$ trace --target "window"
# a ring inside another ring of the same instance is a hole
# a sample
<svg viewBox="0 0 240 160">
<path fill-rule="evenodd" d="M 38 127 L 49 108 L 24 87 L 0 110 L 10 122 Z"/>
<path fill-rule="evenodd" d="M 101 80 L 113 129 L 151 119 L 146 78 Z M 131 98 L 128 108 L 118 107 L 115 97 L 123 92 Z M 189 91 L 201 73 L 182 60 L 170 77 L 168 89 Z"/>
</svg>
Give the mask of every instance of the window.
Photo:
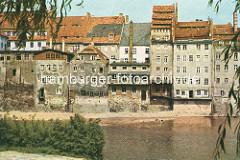
<svg viewBox="0 0 240 160">
<path fill-rule="evenodd" d="M 179 45 L 177 45 L 177 49 L 180 50 L 181 50 L 181 46 Z"/>
<path fill-rule="evenodd" d="M 116 70 L 117 68 L 118 67 L 114 66 L 113 65 L 112 70 Z"/>
<path fill-rule="evenodd" d="M 111 55 L 111 59 L 115 59 L 115 55 Z"/>
<path fill-rule="evenodd" d="M 183 73 L 186 73 L 186 67 L 183 67 Z"/>
<path fill-rule="evenodd" d="M 209 56 L 207 55 L 205 55 L 205 61 L 208 62 L 209 60 Z"/>
<path fill-rule="evenodd" d="M 156 60 L 157 62 L 161 62 L 161 56 L 157 56 Z"/>
<path fill-rule="evenodd" d="M 209 50 L 209 45 L 207 44 L 205 44 L 205 50 Z"/>
<path fill-rule="evenodd" d="M 228 78 L 225 78 L 224 81 L 226 83 L 228 83 Z"/>
<path fill-rule="evenodd" d="M 180 84 L 181 79 L 180 78 L 176 78 L 176 83 L 179 84 Z"/>
<path fill-rule="evenodd" d="M 187 78 L 182 78 L 182 84 L 186 84 L 187 80 Z"/>
<path fill-rule="evenodd" d="M 183 45 L 183 50 L 187 50 L 187 45 Z"/>
<path fill-rule="evenodd" d="M 127 70 L 127 67 L 123 67 L 123 70 Z"/>
<path fill-rule="evenodd" d="M 132 87 L 132 93 L 136 93 L 136 87 Z"/>
<path fill-rule="evenodd" d="M 0 56 L 0 60 L 3 61 L 4 61 L 4 56 Z"/>
<path fill-rule="evenodd" d="M 40 65 L 40 70 L 43 71 L 44 71 L 44 65 Z"/>
<path fill-rule="evenodd" d="M 117 76 L 116 74 L 113 74 L 112 77 L 113 80 L 115 80 Z"/>
<path fill-rule="evenodd" d="M 196 61 L 200 61 L 200 55 L 196 55 Z"/>
<path fill-rule="evenodd" d="M 168 56 L 164 56 L 164 62 L 167 63 L 168 61 Z"/>
<path fill-rule="evenodd" d="M 160 71 L 160 67 L 156 67 L 156 71 Z"/>
<path fill-rule="evenodd" d="M 198 85 L 201 84 L 200 78 L 199 77 L 196 81 L 197 86 Z"/>
<path fill-rule="evenodd" d="M 92 73 L 96 73 L 96 67 L 92 67 Z"/>
<path fill-rule="evenodd" d="M 180 61 L 180 55 L 177 55 L 177 61 Z"/>
<path fill-rule="evenodd" d="M 16 69 L 13 69 L 13 76 L 16 76 Z"/>
<path fill-rule="evenodd" d="M 142 67 L 142 70 L 147 70 L 147 67 Z"/>
<path fill-rule="evenodd" d="M 102 91 L 99 92 L 99 97 L 103 97 L 104 96 L 104 92 Z"/>
<path fill-rule="evenodd" d="M 94 61 L 96 58 L 97 57 L 92 55 L 90 58 L 91 61 Z"/>
<path fill-rule="evenodd" d="M 136 48 L 133 48 L 133 54 L 136 54 L 137 52 Z"/>
<path fill-rule="evenodd" d="M 137 63 L 137 59 L 135 58 L 133 58 L 133 63 Z"/>
<path fill-rule="evenodd" d="M 209 80 L 207 79 L 209 78 L 205 78 L 204 81 L 204 85 L 208 85 Z"/>
<path fill-rule="evenodd" d="M 180 90 L 176 90 L 176 94 L 179 95 L 180 95 Z"/>
<path fill-rule="evenodd" d="M 51 66 L 49 65 L 46 66 L 47 71 L 50 71 L 51 70 Z"/>
<path fill-rule="evenodd" d="M 197 49 L 200 50 L 201 49 L 201 45 L 199 44 L 197 44 Z"/>
<path fill-rule="evenodd" d="M 41 45 L 41 42 L 38 42 L 38 46 L 40 49 Z"/>
<path fill-rule="evenodd" d="M 103 73 L 103 67 L 100 67 L 99 70 L 100 73 Z"/>
<path fill-rule="evenodd" d="M 127 48 L 125 48 L 125 54 L 128 54 L 129 53 L 129 49 Z"/>
<path fill-rule="evenodd" d="M 221 90 L 221 96 L 224 96 L 225 94 L 224 90 Z"/>
<path fill-rule="evenodd" d="M 17 54 L 16 56 L 16 60 L 21 60 L 21 54 Z"/>
<path fill-rule="evenodd" d="M 7 60 L 11 60 L 11 56 L 7 56 Z"/>
<path fill-rule="evenodd" d="M 30 42 L 30 47 L 33 48 L 34 48 L 34 42 Z"/>
<path fill-rule="evenodd" d="M 200 67 L 197 67 L 197 73 L 200 73 Z"/>
<path fill-rule="evenodd" d="M 76 72 L 78 68 L 76 64 L 74 64 L 73 69 L 75 72 Z"/>
<path fill-rule="evenodd" d="M 206 90 L 204 90 L 204 95 L 207 96 L 208 95 L 208 91 Z"/>
<path fill-rule="evenodd" d="M 126 87 L 124 87 L 126 86 L 122 87 L 122 93 L 126 93 Z"/>
<path fill-rule="evenodd" d="M 114 34 L 109 34 L 109 40 L 113 40 L 114 36 Z"/>
<path fill-rule="evenodd" d="M 145 51 L 146 54 L 149 54 L 150 52 L 150 48 L 146 48 Z"/>
<path fill-rule="evenodd" d="M 56 55 L 57 54 L 53 53 L 51 55 L 51 59 L 55 59 Z"/>
<path fill-rule="evenodd" d="M 58 53 L 56 53 L 56 58 L 59 59 L 60 58 L 60 54 Z"/>
<path fill-rule="evenodd" d="M 57 88 L 56 90 L 56 94 L 58 94 L 58 95 L 62 94 L 62 89 L 61 88 Z"/>
<path fill-rule="evenodd" d="M 225 65 L 224 68 L 225 72 L 228 72 L 228 65 Z"/>
<path fill-rule="evenodd" d="M 50 58 L 50 54 L 48 52 L 46 55 L 46 59 L 49 59 Z"/>
<path fill-rule="evenodd" d="M 90 91 L 89 94 L 90 97 L 94 97 L 94 92 L 92 91 Z"/>
<path fill-rule="evenodd" d="M 189 61 L 193 61 L 193 55 L 189 55 Z"/>
<path fill-rule="evenodd" d="M 216 81 L 217 84 L 220 84 L 220 78 L 217 78 Z"/>
<path fill-rule="evenodd" d="M 216 71 L 220 72 L 220 65 L 216 65 Z"/>
<path fill-rule="evenodd" d="M 112 93 L 116 93 L 116 87 L 114 86 L 112 86 Z"/>
<path fill-rule="evenodd" d="M 124 61 L 126 63 L 128 63 L 128 58 L 125 58 Z"/>
<path fill-rule="evenodd" d="M 132 67 L 132 70 L 136 70 L 136 67 Z"/>
<path fill-rule="evenodd" d="M 235 53 L 234 56 L 234 61 L 238 61 L 238 53 Z"/>
<path fill-rule="evenodd" d="M 63 70 L 63 65 L 59 65 L 59 69 L 60 71 Z"/>
<path fill-rule="evenodd" d="M 185 95 L 185 91 L 182 91 L 182 95 Z"/>
<path fill-rule="evenodd" d="M 180 67 L 177 67 L 177 73 L 180 73 Z"/>
<path fill-rule="evenodd" d="M 208 67 L 205 67 L 205 73 L 208 73 Z"/>
<path fill-rule="evenodd" d="M 164 67 L 164 72 L 167 72 L 168 71 L 168 67 Z"/>
<path fill-rule="evenodd" d="M 53 70 L 56 71 L 57 69 L 57 67 L 54 63 L 53 68 Z"/>
<path fill-rule="evenodd" d="M 145 63 L 149 63 L 150 62 L 149 58 L 145 58 Z"/>
<path fill-rule="evenodd" d="M 236 72 L 238 68 L 238 65 L 234 65 L 234 71 Z"/>
<path fill-rule="evenodd" d="M 81 72 L 84 72 L 85 68 L 84 70 L 84 66 L 81 66 L 80 68 Z"/>
<path fill-rule="evenodd" d="M 183 61 L 187 61 L 187 56 L 185 55 L 183 55 Z"/>
<path fill-rule="evenodd" d="M 197 90 L 197 95 L 201 95 L 201 90 Z"/>
<path fill-rule="evenodd" d="M 86 94 L 85 90 L 81 90 L 81 96 L 86 96 Z"/>
<path fill-rule="evenodd" d="M 219 53 L 216 54 L 216 58 L 218 61 L 221 57 L 221 54 Z"/>
<path fill-rule="evenodd" d="M 24 60 L 29 60 L 29 54 L 25 54 L 24 56 Z"/>
</svg>

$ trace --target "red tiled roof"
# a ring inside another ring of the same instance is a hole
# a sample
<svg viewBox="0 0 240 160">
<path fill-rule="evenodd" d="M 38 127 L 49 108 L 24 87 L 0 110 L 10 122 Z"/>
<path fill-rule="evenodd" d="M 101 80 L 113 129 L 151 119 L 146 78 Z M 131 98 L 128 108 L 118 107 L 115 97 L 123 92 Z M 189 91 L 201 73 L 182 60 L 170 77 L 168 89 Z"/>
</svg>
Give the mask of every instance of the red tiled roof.
<svg viewBox="0 0 240 160">
<path fill-rule="evenodd" d="M 115 42 L 119 43 L 121 41 L 120 40 L 119 36 L 114 36 L 114 39 L 110 41 L 109 39 L 108 41 L 108 37 L 101 37 L 87 38 L 87 33 L 90 33 L 94 27 L 100 24 L 120 24 L 124 23 L 124 17 L 122 16 L 99 17 L 93 17 L 89 15 L 85 16 L 74 16 L 64 17 L 62 22 L 61 25 L 62 27 L 60 28 L 58 36 L 56 40 L 57 43 L 61 43 L 63 39 L 67 43 L 89 43 L 93 41 L 95 43 L 111 43 Z M 47 41 L 48 43 L 50 40 L 50 36 Z"/>
<path fill-rule="evenodd" d="M 173 5 L 159 6 L 153 6 L 153 12 L 174 12 L 175 10 L 175 8 L 174 3 Z"/>
<path fill-rule="evenodd" d="M 213 25 L 213 32 L 214 36 L 212 36 L 216 39 L 220 40 L 229 41 L 233 38 L 235 34 L 234 31 L 233 27 L 229 22 L 229 24 Z M 238 30 L 239 32 L 239 27 Z M 240 37 L 239 38 L 240 40 Z"/>
<path fill-rule="evenodd" d="M 197 21 L 195 22 L 179 22 L 176 27 L 176 32 L 175 39 L 177 40 L 194 39 L 206 39 L 210 38 L 209 34 L 210 30 L 209 22 L 207 21 Z"/>
</svg>

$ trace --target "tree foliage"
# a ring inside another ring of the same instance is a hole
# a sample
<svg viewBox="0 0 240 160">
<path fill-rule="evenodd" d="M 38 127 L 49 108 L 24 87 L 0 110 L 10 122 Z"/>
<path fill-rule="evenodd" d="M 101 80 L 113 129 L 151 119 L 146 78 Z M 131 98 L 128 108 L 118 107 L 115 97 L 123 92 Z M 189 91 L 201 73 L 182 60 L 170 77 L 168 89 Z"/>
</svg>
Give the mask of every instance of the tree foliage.
<svg viewBox="0 0 240 160">
<path fill-rule="evenodd" d="M 217 140 L 216 147 L 214 153 L 214 159 L 220 159 L 221 154 L 222 152 L 226 153 L 225 143 L 225 139 L 227 132 L 227 127 L 232 128 L 231 119 L 234 117 L 239 115 L 240 109 L 240 87 L 233 82 L 237 80 L 240 78 L 240 68 L 239 66 L 233 77 L 233 81 L 232 86 L 230 89 L 228 97 L 229 98 L 228 111 L 226 118 L 223 122 L 219 127 L 218 132 L 219 135 Z M 240 36 L 240 31 L 238 31 L 234 36 L 228 45 L 227 44 L 222 52 L 223 60 L 224 61 L 228 64 L 230 60 L 236 52 L 238 54 L 240 50 L 238 42 L 239 34 Z M 235 125 L 235 130 L 234 132 L 236 136 L 236 155 L 239 159 L 240 155 L 240 120 L 236 126 Z M 215 0 L 209 0 L 209 5 L 211 6 L 215 3 L 214 7 L 216 12 L 218 13 L 222 2 L 224 0 L 219 0 L 213 1 Z M 240 10 L 240 0 L 234 0 L 235 4 L 236 4 L 234 10 L 233 8 L 233 13 L 237 12 Z M 233 99 L 235 103 L 233 104 L 231 103 L 231 99 Z M 234 113 L 233 111 L 235 108 L 236 112 Z M 237 91 L 235 91 L 235 88 L 237 88 Z"/>
<path fill-rule="evenodd" d="M 71 10 L 71 4 L 73 0 L 62 0 L 60 5 L 57 0 L 0 0 L 0 26 L 7 20 L 11 25 L 16 27 L 16 31 L 18 34 L 18 39 L 21 45 L 24 41 L 33 39 L 35 32 L 40 32 L 42 35 L 48 26 L 51 36 L 55 39 L 56 38 L 62 21 L 63 17 L 67 15 L 67 12 Z M 80 0 L 77 6 L 81 6 L 84 0 Z M 59 18 L 56 17 L 59 16 Z"/>
<path fill-rule="evenodd" d="M 90 159 L 97 160 L 103 159 L 102 151 L 105 143 L 105 139 L 103 129 L 99 125 L 99 120 L 91 120 L 87 122 L 85 119 L 78 115 L 72 116 L 69 121 L 52 120 L 46 121 L 34 120 L 34 118 L 31 120 L 17 119 L 13 118 L 9 118 L 5 115 L 0 121 L 0 149 L 4 148 L 9 149 L 15 149 L 26 152 L 44 153 L 49 154 L 60 155 L 84 158 Z"/>
</svg>

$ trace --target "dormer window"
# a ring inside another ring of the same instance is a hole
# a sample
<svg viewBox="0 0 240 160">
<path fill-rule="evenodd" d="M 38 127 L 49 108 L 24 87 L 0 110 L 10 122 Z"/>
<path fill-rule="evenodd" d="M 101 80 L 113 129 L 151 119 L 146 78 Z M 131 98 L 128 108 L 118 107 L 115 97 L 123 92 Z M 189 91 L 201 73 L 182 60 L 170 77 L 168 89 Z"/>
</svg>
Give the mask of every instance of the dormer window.
<svg viewBox="0 0 240 160">
<path fill-rule="evenodd" d="M 113 33 L 109 33 L 108 38 L 110 39 L 108 40 L 113 40 L 114 36 L 114 34 Z"/>
</svg>

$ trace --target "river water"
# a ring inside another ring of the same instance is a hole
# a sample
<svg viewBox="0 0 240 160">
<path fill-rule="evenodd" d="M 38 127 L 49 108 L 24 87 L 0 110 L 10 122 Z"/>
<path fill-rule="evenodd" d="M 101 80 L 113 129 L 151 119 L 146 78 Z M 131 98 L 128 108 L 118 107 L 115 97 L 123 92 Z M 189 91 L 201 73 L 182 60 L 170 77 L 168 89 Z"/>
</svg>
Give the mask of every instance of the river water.
<svg viewBox="0 0 240 160">
<path fill-rule="evenodd" d="M 154 122 L 131 124 L 117 125 L 105 126 L 103 127 L 106 133 L 107 141 L 104 150 L 104 159 L 109 160 L 160 160 L 164 159 L 169 160 L 184 160 L 189 159 L 198 160 L 207 160 L 213 159 L 212 157 L 218 135 L 217 132 L 219 126 L 224 119 L 225 118 L 193 117 L 186 117 L 182 118 L 164 119 L 162 122 L 159 118 Z M 240 119 L 232 119 L 232 129 L 228 131 L 225 144 L 227 153 L 221 155 L 223 159 L 234 159 L 235 157 L 236 136 L 234 134 L 234 127 Z"/>
</svg>

